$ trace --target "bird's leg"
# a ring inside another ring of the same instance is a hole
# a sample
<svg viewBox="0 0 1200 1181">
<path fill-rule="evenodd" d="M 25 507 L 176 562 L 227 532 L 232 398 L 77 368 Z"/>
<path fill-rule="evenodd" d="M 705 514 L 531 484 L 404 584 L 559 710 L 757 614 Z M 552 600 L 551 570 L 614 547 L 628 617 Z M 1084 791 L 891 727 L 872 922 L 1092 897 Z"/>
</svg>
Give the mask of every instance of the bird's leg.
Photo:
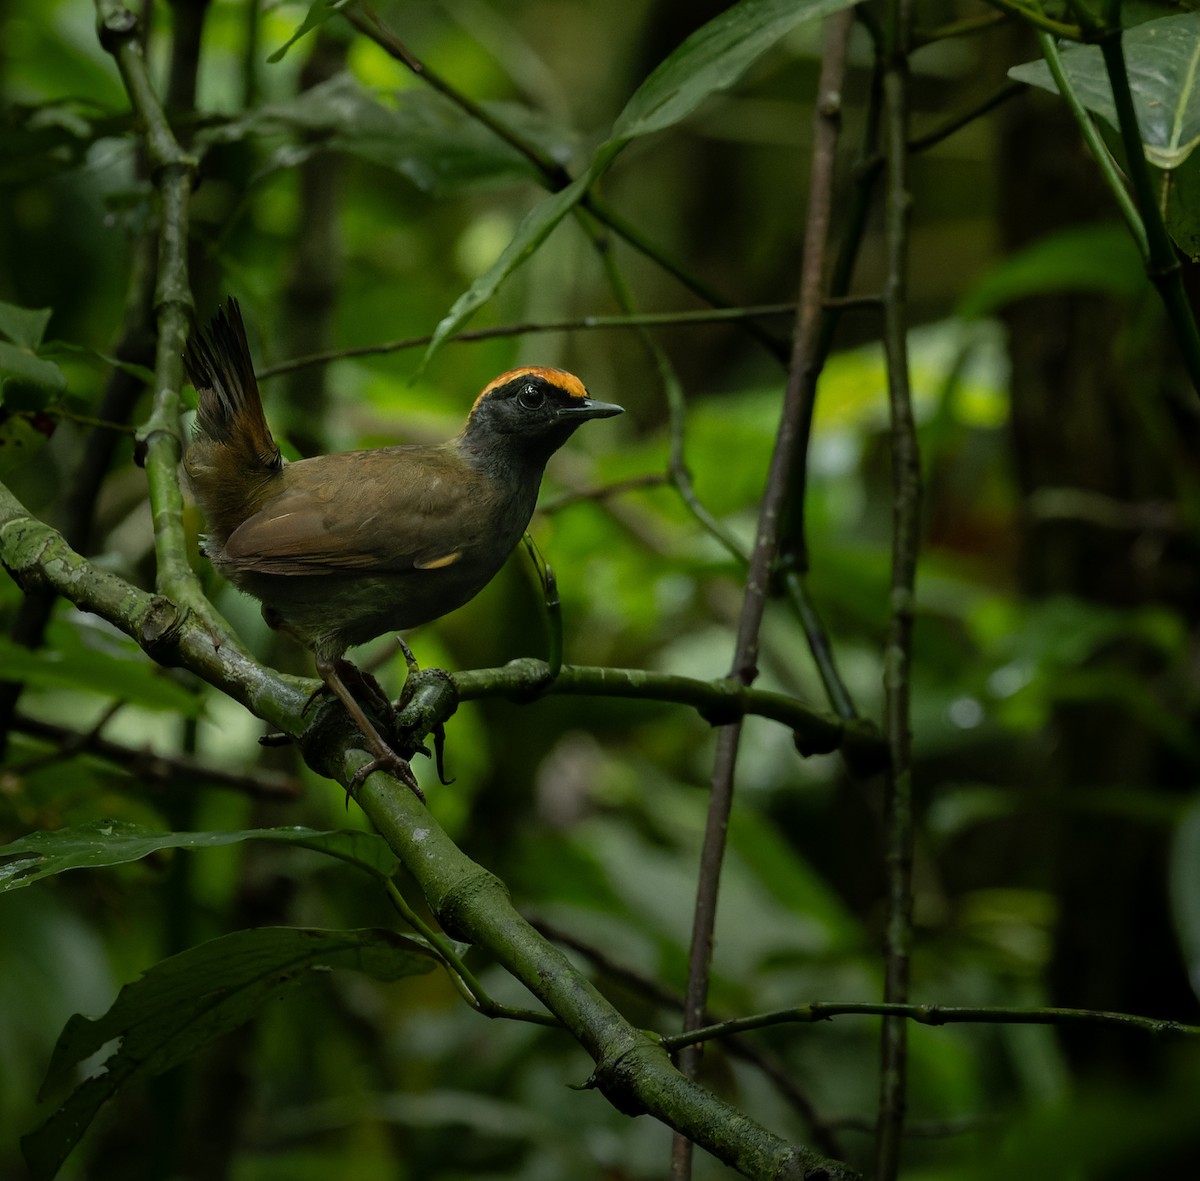
<svg viewBox="0 0 1200 1181">
<path fill-rule="evenodd" d="M 421 801 L 425 803 L 425 798 L 410 767 L 408 760 L 395 753 L 379 734 L 378 730 L 349 691 L 338 673 L 338 661 L 317 659 L 316 665 L 317 670 L 325 684 L 342 703 L 359 728 L 375 757 L 356 771 L 347 790 L 347 798 L 373 771 L 381 769 L 390 771 L 405 783 Z"/>
</svg>

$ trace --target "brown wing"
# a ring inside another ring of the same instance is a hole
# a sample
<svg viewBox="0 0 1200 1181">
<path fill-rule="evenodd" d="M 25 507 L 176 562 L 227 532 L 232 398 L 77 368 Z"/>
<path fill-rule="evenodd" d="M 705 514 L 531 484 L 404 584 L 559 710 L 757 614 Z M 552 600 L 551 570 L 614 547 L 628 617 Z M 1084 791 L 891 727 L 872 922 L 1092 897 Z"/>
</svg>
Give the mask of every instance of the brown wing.
<svg viewBox="0 0 1200 1181">
<path fill-rule="evenodd" d="M 435 568 L 453 564 L 474 544 L 486 522 L 488 498 L 485 480 L 444 447 L 394 447 L 318 457 L 287 465 L 276 478 L 279 490 L 229 536 L 218 559 L 241 570 L 283 575 L 314 575 L 360 570 L 376 573 Z"/>
</svg>

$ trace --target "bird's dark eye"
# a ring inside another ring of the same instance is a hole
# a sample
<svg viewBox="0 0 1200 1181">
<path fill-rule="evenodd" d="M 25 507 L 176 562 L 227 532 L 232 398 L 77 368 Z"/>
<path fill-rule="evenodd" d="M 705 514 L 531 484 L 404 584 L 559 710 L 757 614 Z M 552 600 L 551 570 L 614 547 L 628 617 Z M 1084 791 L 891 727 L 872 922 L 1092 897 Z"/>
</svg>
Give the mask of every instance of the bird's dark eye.
<svg viewBox="0 0 1200 1181">
<path fill-rule="evenodd" d="M 532 411 L 541 408 L 545 401 L 545 393 L 540 386 L 531 383 L 524 386 L 520 391 L 517 398 L 518 403 L 523 409 Z"/>
</svg>

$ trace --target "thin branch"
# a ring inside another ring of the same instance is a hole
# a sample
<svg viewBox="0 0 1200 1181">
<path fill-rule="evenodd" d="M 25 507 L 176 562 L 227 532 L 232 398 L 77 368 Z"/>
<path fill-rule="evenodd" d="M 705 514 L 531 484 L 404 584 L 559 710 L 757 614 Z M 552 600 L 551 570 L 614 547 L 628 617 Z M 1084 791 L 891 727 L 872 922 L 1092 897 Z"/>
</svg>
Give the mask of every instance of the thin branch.
<svg viewBox="0 0 1200 1181">
<path fill-rule="evenodd" d="M 276 801 L 290 801 L 300 798 L 303 792 L 293 777 L 262 771 L 252 774 L 237 773 L 204 764 L 185 756 L 158 753 L 150 748 L 138 748 L 103 738 L 98 732 L 80 733 L 69 728 L 18 714 L 13 727 L 15 731 L 54 744 L 56 759 L 78 755 L 90 755 L 106 761 L 133 778 L 175 791 L 181 788 L 215 788 L 237 792 L 253 798 Z"/>
<path fill-rule="evenodd" d="M 435 928 L 423 920 L 409 904 L 393 881 L 384 882 L 389 900 L 408 925 L 422 937 L 441 959 L 458 992 L 471 1007 L 484 1016 L 514 1020 L 557 1028 L 561 1028 L 561 1022 L 551 1014 L 543 1010 L 530 1010 L 502 1004 L 491 997 L 465 963 L 450 940 Z"/>
<path fill-rule="evenodd" d="M 1136 205 L 1129 193 L 1119 168 L 1093 119 L 1080 100 L 1064 69 L 1056 41 L 1048 33 L 1038 32 L 1038 41 L 1058 91 L 1067 104 L 1108 188 L 1116 201 L 1118 209 L 1137 245 L 1143 258 L 1147 258 L 1149 250 L 1145 227 Z"/>
<path fill-rule="evenodd" d="M 959 130 L 1013 98 L 1026 92 L 1029 86 L 1022 82 L 1010 81 L 971 107 L 949 118 L 935 128 L 909 141 L 909 151 L 914 154 L 924 152 L 949 138 Z"/>
<path fill-rule="evenodd" d="M 875 151 L 881 105 L 881 93 L 877 69 L 872 76 L 859 158 L 853 171 L 854 178 L 838 251 L 832 267 L 810 363 L 798 429 L 800 437 L 790 485 L 783 505 L 777 571 L 799 620 L 829 702 L 839 716 L 849 721 L 858 717 L 858 711 L 837 666 L 832 642 L 808 589 L 809 557 L 806 528 L 808 460 L 819 375 L 830 353 L 842 312 L 859 307 L 882 308 L 882 295 L 847 295 L 872 206 L 872 193 L 883 163 Z M 876 38 L 875 24 L 865 5 L 854 9 L 856 19 Z"/>
<path fill-rule="evenodd" d="M 1015 0 L 984 0 L 1002 13 L 1014 16 L 1035 29 L 1049 33 L 1061 39 L 1080 42 L 1088 39 L 1085 30 L 1078 25 L 1074 25 L 1052 19 L 1037 10 Z"/>
<path fill-rule="evenodd" d="M 154 400 L 150 416 L 138 435 L 140 451 L 147 475 L 155 537 L 158 589 L 180 607 L 197 613 L 224 645 L 237 647 L 239 642 L 205 597 L 190 564 L 187 539 L 182 524 L 183 499 L 177 472 L 183 451 L 179 391 L 183 381 L 182 354 L 193 312 L 187 261 L 190 193 L 197 162 L 180 148 L 152 85 L 134 15 L 115 0 L 96 0 L 100 44 L 114 58 L 143 136 L 150 174 L 159 194 L 159 230 L 155 303 L 157 323 Z"/>
<path fill-rule="evenodd" d="M 502 696 L 519 702 L 539 695 L 598 696 L 679 704 L 694 707 L 709 724 L 726 726 L 748 715 L 761 716 L 789 727 L 800 753 L 808 755 L 841 749 L 847 759 L 864 768 L 880 769 L 886 758 L 886 745 L 868 722 L 851 722 L 813 710 L 786 694 L 753 688 L 736 678 L 707 681 L 666 673 L 595 666 L 564 665 L 553 684 L 546 686 L 548 668 L 544 662 L 524 657 L 499 668 L 462 671 L 449 674 L 449 682 L 460 701 Z M 445 683 L 444 674 L 429 673 L 430 683 Z M 417 684 L 423 683 L 427 672 L 417 674 Z"/>
<path fill-rule="evenodd" d="M 1085 1025 L 1127 1029 L 1149 1034 L 1200 1037 L 1200 1026 L 1168 1020 L 1116 1012 L 1056 1007 L 1026 1009 L 997 1006 L 948 1006 L 937 1004 L 858 1002 L 814 1002 L 790 1008 L 721 1022 L 684 1034 L 660 1036 L 660 1042 L 670 1053 L 679 1050 L 688 1039 L 698 1041 L 711 1040 L 784 1024 L 810 1024 L 846 1015 L 883 1016 L 934 1026 L 961 1023 L 1044 1025 Z"/>
<path fill-rule="evenodd" d="M 539 148 L 442 78 L 404 44 L 364 2 L 341 11 L 352 25 L 416 75 L 424 80 L 519 153 L 534 167 L 542 183 L 553 193 L 570 186 L 574 179 L 562 165 L 546 156 Z M 730 303 L 699 278 L 686 270 L 636 227 L 591 193 L 585 193 L 579 205 L 633 247 L 670 274 L 687 289 L 714 307 L 729 307 Z M 738 320 L 744 329 L 781 361 L 786 360 L 786 351 L 780 342 L 752 320 Z"/>
<path fill-rule="evenodd" d="M 775 315 L 795 314 L 795 303 L 778 303 L 758 306 L 715 308 L 692 311 L 601 316 L 590 315 L 550 322 L 528 322 L 464 330 L 447 339 L 447 343 L 467 343 L 528 334 L 656 327 L 679 327 L 737 321 Z M 291 359 L 263 369 L 256 374 L 261 381 L 308 366 L 323 365 L 342 359 L 383 354 L 424 347 L 432 341 L 433 334 L 424 334 L 384 343 L 311 354 Z"/>
<path fill-rule="evenodd" d="M 921 495 L 920 455 L 909 382 L 907 304 L 911 195 L 909 187 L 909 51 L 913 0 L 891 0 L 883 79 L 886 176 L 885 215 L 886 270 L 883 342 L 886 360 L 891 431 L 893 528 L 890 606 L 884 662 L 884 730 L 891 756 L 886 780 L 885 837 L 887 904 L 884 945 L 884 1002 L 903 1003 L 908 999 L 912 934 L 912 884 L 913 830 L 911 746 L 911 671 L 915 584 L 919 546 Z M 907 1060 L 907 1022 L 892 1016 L 883 1025 L 879 1114 L 875 1152 L 875 1181 L 895 1181 L 899 1168 L 900 1147 L 906 1104 Z"/>
<path fill-rule="evenodd" d="M 659 345 L 646 326 L 638 326 L 637 333 L 656 370 L 667 401 L 670 427 L 670 444 L 667 471 L 669 481 L 698 524 L 736 560 L 744 565 L 747 559 L 738 541 L 703 503 L 695 490 L 685 451 L 686 405 L 681 382 L 669 356 Z M 617 302 L 627 316 L 635 315 L 633 295 L 617 263 L 614 252 L 603 243 L 597 242 L 602 264 Z"/>
<path fill-rule="evenodd" d="M 960 19 L 926 30 L 915 32 L 913 40 L 914 50 L 941 41 L 986 33 L 1010 19 L 1010 14 L 1002 11 L 990 13 Z"/>
<path fill-rule="evenodd" d="M 724 1043 L 723 1048 L 729 1056 L 747 1062 L 763 1073 L 808 1126 L 815 1144 L 822 1151 L 835 1158 L 844 1157 L 845 1151 L 832 1131 L 834 1121 L 821 1116 L 811 1099 L 797 1084 L 789 1067 L 776 1054 L 751 1040 L 735 1037 Z M 616 960 L 604 951 L 544 919 L 534 918 L 530 922 L 545 937 L 584 956 L 602 976 L 663 1007 L 682 1011 L 683 996 L 657 979 Z M 706 1012 L 706 1023 L 716 1025 L 718 1020 Z"/>
<path fill-rule="evenodd" d="M 847 9 L 828 18 L 815 115 L 815 128 L 797 319 L 787 385 L 746 583 L 730 680 L 748 686 L 757 676 L 760 631 L 773 568 L 779 553 L 781 514 L 803 443 L 804 401 L 822 309 L 825 263 L 831 217 L 840 98 L 853 12 Z M 684 1031 L 700 1026 L 706 1009 L 718 893 L 734 789 L 734 776 L 742 729 L 740 720 L 719 729 L 695 906 L 683 1020 Z M 675 1136 L 671 1172 L 674 1181 L 684 1181 L 691 1176 L 691 1148 L 683 1136 Z M 691 1046 L 680 1053 L 680 1069 L 690 1078 L 698 1072 L 700 1049 Z"/>
<path fill-rule="evenodd" d="M 828 1181 L 851 1181 L 853 1171 L 802 1146 L 787 1143 L 704 1088 L 680 1076 L 656 1041 L 631 1025 L 560 952 L 539 936 L 516 912 L 502 883 L 458 849 L 412 792 L 392 776 L 376 770 L 354 794 L 369 819 L 415 879 L 440 926 L 488 952 L 555 1015 L 596 1062 L 591 1082 L 620 1112 L 649 1114 L 682 1133 L 745 1176 L 765 1181 L 821 1175 Z M 0 559 L 24 588 L 49 585 L 80 607 L 111 621 L 160 662 L 183 665 L 270 722 L 294 734 L 299 730 L 311 683 L 284 677 L 256 665 L 236 651 L 217 646 L 202 620 L 99 569 L 69 549 L 58 533 L 35 519 L 0 483 Z M 370 757 L 354 724 L 340 710 L 322 709 L 304 733 L 303 753 L 317 772 L 349 786 Z"/>
<path fill-rule="evenodd" d="M 634 476 L 595 487 L 575 489 L 549 499 L 539 505 L 538 512 L 548 515 L 556 513 L 569 506 L 584 501 L 602 502 L 629 492 L 663 486 L 670 483 L 670 477 L 660 472 L 652 472 L 638 476 Z"/>
</svg>

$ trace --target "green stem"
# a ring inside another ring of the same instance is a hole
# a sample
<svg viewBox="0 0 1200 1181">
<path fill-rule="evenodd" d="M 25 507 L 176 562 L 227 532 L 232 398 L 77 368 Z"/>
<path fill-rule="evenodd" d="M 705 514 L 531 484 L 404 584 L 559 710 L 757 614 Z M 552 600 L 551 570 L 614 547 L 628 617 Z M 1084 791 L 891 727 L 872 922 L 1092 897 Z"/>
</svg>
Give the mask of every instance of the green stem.
<svg viewBox="0 0 1200 1181">
<path fill-rule="evenodd" d="M 408 925 L 425 939 L 444 962 L 455 988 L 469 1005 L 485 1016 L 510 1019 L 559 1028 L 561 1024 L 554 1016 L 543 1011 L 523 1009 L 505 1005 L 493 1000 L 464 962 L 450 940 L 422 919 L 409 904 L 391 879 L 385 883 L 390 902 Z"/>
<path fill-rule="evenodd" d="M 1119 210 L 1144 259 L 1148 256 L 1149 249 L 1145 226 L 1135 204 L 1126 187 L 1120 171 L 1091 116 L 1081 102 L 1065 71 L 1057 45 L 1053 37 L 1044 32 L 1038 32 L 1037 37 L 1046 61 L 1059 92 L 1066 102 L 1092 155 L 1100 169 L 1103 178 L 1117 204 Z"/>
<path fill-rule="evenodd" d="M 1043 13 L 1016 0 L 984 0 L 990 5 L 1003 13 L 1018 17 L 1021 21 L 1037 30 L 1044 31 L 1062 39 L 1078 42 L 1088 39 L 1084 28 L 1047 17 Z"/>
<path fill-rule="evenodd" d="M 151 177 L 159 193 L 159 235 L 155 303 L 157 322 L 154 399 L 150 415 L 138 435 L 141 457 L 146 470 L 155 539 L 158 590 L 178 606 L 193 612 L 206 621 L 215 642 L 238 649 L 238 639 L 205 597 L 190 564 L 190 552 L 182 522 L 184 501 L 177 474 L 183 450 L 179 392 L 183 379 L 182 354 L 193 312 L 187 264 L 189 199 L 197 162 L 178 143 L 152 85 L 138 32 L 137 18 L 116 0 L 95 0 L 100 44 L 114 57 L 143 137 Z"/>
</svg>

